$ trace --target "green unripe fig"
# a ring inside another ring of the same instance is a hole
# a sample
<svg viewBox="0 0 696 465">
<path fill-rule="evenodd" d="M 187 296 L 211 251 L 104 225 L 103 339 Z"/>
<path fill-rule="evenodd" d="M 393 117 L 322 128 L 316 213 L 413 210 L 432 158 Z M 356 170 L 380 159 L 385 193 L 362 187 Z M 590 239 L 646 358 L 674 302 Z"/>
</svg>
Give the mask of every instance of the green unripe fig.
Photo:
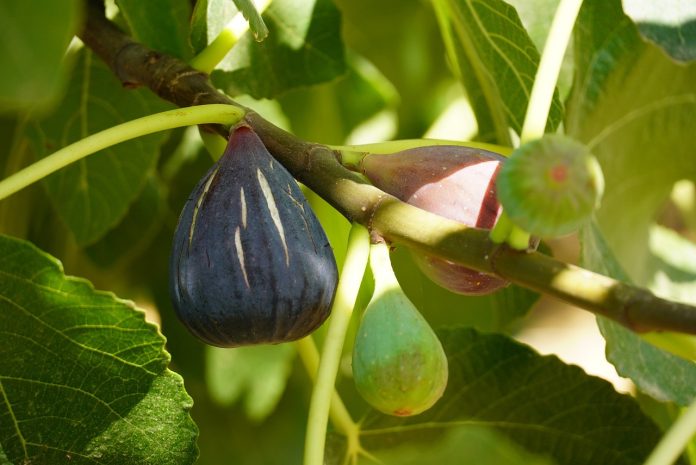
<svg viewBox="0 0 696 465">
<path fill-rule="evenodd" d="M 314 331 L 328 317 L 336 288 L 338 273 L 333 253 L 323 229 L 290 173 L 272 157 L 252 128 L 242 125 L 232 131 L 226 151 L 195 188 L 184 207 L 176 230 L 170 264 L 170 294 L 178 317 L 193 334 L 208 344 L 227 347 L 266 343 L 279 343 L 299 339 Z"/>
<path fill-rule="evenodd" d="M 497 186 L 499 198 L 511 220 L 527 232 L 542 237 L 552 237 L 561 236 L 573 232 L 590 219 L 591 215 L 599 205 L 604 187 L 604 179 L 598 162 L 586 146 L 570 138 L 559 135 L 546 135 L 542 138 L 525 144 L 516 149 L 502 168 L 497 180 Z"/>
<path fill-rule="evenodd" d="M 496 195 L 495 180 L 505 158 L 498 154 L 484 150 L 468 147 L 443 145 L 419 147 L 391 154 L 369 154 L 361 161 L 361 170 L 375 186 L 409 204 L 472 227 L 492 229 L 500 214 L 501 208 Z M 488 294 L 506 286 L 508 282 L 498 277 L 480 272 L 446 260 L 417 252 L 411 252 L 417 264 L 429 279 L 452 292 L 468 295 Z"/>
<path fill-rule="evenodd" d="M 357 390 L 370 405 L 384 413 L 399 416 L 415 415 L 428 409 L 441 397 L 446 387 L 448 376 L 447 358 L 439 340 L 429 325 L 402 291 L 391 268 L 388 245 L 376 244 L 371 247 L 370 264 L 375 280 L 374 294 L 362 317 L 355 340 L 352 362 L 353 375 Z"/>
</svg>

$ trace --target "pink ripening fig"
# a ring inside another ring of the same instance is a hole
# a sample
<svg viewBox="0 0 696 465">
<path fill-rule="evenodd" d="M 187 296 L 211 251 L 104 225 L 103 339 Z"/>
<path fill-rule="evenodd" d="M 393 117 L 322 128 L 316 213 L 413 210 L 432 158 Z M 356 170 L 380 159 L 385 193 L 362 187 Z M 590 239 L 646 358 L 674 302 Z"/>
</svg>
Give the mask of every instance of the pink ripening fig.
<svg viewBox="0 0 696 465">
<path fill-rule="evenodd" d="M 496 196 L 495 178 L 505 158 L 498 154 L 484 150 L 467 147 L 442 145 L 413 148 L 392 154 L 369 154 L 362 160 L 361 170 L 375 186 L 414 206 L 473 227 L 491 229 L 502 211 Z M 508 282 L 498 277 L 479 272 L 439 258 L 414 252 L 413 256 L 417 264 L 429 279 L 452 292 L 468 295 L 478 295 L 487 294 L 506 286 Z"/>
</svg>

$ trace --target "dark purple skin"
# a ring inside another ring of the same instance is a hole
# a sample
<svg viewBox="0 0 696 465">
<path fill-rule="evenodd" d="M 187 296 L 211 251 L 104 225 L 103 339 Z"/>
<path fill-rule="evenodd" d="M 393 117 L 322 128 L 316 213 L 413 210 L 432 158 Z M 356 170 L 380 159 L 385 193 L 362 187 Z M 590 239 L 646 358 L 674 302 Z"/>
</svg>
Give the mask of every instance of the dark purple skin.
<svg viewBox="0 0 696 465">
<path fill-rule="evenodd" d="M 502 211 L 496 196 L 495 178 L 505 158 L 498 154 L 484 150 L 458 146 L 428 146 L 415 148 L 392 154 L 369 154 L 362 160 L 361 169 L 374 185 L 407 203 L 439 215 L 478 228 L 491 229 Z M 497 277 L 476 271 L 446 260 L 413 252 L 413 257 L 424 274 L 437 284 L 453 292 L 468 295 L 488 294 L 506 286 L 508 282 Z"/>
<path fill-rule="evenodd" d="M 209 344 L 222 347 L 233 347 L 253 344 L 286 342 L 304 337 L 320 326 L 329 315 L 337 283 L 338 273 L 332 250 L 325 234 L 304 196 L 289 172 L 272 157 L 254 131 L 249 126 L 239 126 L 231 135 L 225 153 L 195 188 L 184 207 L 176 230 L 170 264 L 170 294 L 178 317 L 195 336 Z"/>
</svg>

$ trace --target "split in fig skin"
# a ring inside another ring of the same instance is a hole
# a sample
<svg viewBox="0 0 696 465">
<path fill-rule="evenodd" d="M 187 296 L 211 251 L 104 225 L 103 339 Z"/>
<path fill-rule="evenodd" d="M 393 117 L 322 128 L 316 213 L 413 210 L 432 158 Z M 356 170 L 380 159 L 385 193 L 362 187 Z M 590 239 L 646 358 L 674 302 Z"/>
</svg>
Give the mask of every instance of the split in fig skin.
<svg viewBox="0 0 696 465">
<path fill-rule="evenodd" d="M 225 153 L 195 188 L 184 207 L 176 230 L 170 264 L 170 294 L 178 317 L 195 336 L 209 344 L 222 347 L 233 347 L 253 344 L 286 342 L 304 337 L 319 327 L 329 314 L 336 288 L 338 273 L 333 253 L 323 229 L 293 178 L 285 168 L 273 159 L 256 133 L 249 126 L 239 126 L 232 132 Z"/>
<path fill-rule="evenodd" d="M 472 227 L 491 229 L 500 215 L 501 207 L 496 195 L 495 180 L 505 158 L 498 154 L 480 149 L 458 146 L 428 146 L 415 148 L 392 154 L 369 154 L 361 162 L 361 170 L 375 186 L 409 204 Z M 427 277 L 437 284 L 453 292 L 466 295 L 479 295 L 491 293 L 506 286 L 508 282 L 498 277 L 479 272 L 446 260 L 412 251 L 416 263 Z"/>
</svg>

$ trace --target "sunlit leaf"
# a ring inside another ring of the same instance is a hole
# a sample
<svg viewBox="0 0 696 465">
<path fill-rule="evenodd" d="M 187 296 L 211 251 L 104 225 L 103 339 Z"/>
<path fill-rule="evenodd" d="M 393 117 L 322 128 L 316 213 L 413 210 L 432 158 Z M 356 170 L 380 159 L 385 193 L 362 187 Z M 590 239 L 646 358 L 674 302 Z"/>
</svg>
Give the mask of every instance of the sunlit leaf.
<svg viewBox="0 0 696 465">
<path fill-rule="evenodd" d="M 465 87 L 478 122 L 480 139 L 510 145 L 509 127 L 520 133 L 540 57 L 537 50 L 523 26 L 515 9 L 501 0 L 437 0 L 436 4 L 441 20 L 441 26 L 451 63 Z M 556 92 L 550 112 L 547 129 L 552 132 L 561 121 L 561 104 Z"/>
<path fill-rule="evenodd" d="M 589 0 L 583 4 L 575 34 L 576 73 L 573 91 L 568 107 L 566 126 L 568 133 L 588 145 L 602 166 L 606 186 L 601 207 L 597 214 L 600 229 L 621 265 L 635 283 L 643 285 L 649 281 L 649 230 L 658 210 L 662 207 L 677 180 L 696 178 L 696 161 L 691 148 L 696 145 L 696 120 L 692 117 L 696 109 L 696 63 L 686 65 L 675 63 L 658 47 L 642 40 L 635 25 L 622 13 L 620 0 Z"/>
<path fill-rule="evenodd" d="M 641 34 L 648 40 L 658 45 L 674 59 L 684 62 L 696 60 L 696 2 L 680 0 L 662 0 L 658 2 L 650 0 L 623 0 L 623 8 L 627 15 L 636 23 Z"/>
<path fill-rule="evenodd" d="M 157 464 L 192 464 L 197 456 L 195 441 L 197 429 L 188 415 L 191 404 L 180 377 L 167 369 L 169 355 L 164 349 L 164 339 L 153 325 L 146 323 L 142 312 L 110 293 L 95 291 L 88 281 L 64 276 L 60 262 L 37 249 L 29 243 L 5 236 L 0 236 L 0 331 L 0 395 L 0 446 L 11 463 L 53 464 L 58 463 L 91 464 L 124 463 Z"/>
<path fill-rule="evenodd" d="M 242 13 L 249 24 L 250 29 L 254 35 L 254 36 L 257 41 L 261 41 L 268 36 L 268 29 L 263 20 L 263 19 L 257 10 L 254 4 L 251 0 L 233 0 L 238 10 Z"/>
<path fill-rule="evenodd" d="M 607 358 L 616 368 L 620 375 L 630 378 L 643 392 L 661 401 L 670 401 L 683 405 L 689 405 L 696 396 L 696 364 L 672 354 L 666 352 L 646 342 L 633 332 L 614 322 L 603 318 L 599 318 L 599 327 L 607 342 Z M 582 230 L 583 253 L 581 262 L 588 268 L 626 282 L 631 281 L 615 258 L 596 225 L 590 225 Z M 672 252 L 659 252 L 664 243 L 657 244 L 656 259 L 666 258 L 673 253 L 683 254 L 687 257 L 696 253 L 693 245 L 687 247 L 683 244 Z M 653 290 L 661 290 L 664 297 L 670 297 L 669 291 L 672 281 L 665 273 L 657 282 L 659 287 Z M 670 273 L 688 274 L 693 264 L 681 268 L 667 267 Z M 693 273 L 683 285 L 692 293 L 695 287 Z M 675 241 L 671 236 L 668 240 Z"/>
</svg>

